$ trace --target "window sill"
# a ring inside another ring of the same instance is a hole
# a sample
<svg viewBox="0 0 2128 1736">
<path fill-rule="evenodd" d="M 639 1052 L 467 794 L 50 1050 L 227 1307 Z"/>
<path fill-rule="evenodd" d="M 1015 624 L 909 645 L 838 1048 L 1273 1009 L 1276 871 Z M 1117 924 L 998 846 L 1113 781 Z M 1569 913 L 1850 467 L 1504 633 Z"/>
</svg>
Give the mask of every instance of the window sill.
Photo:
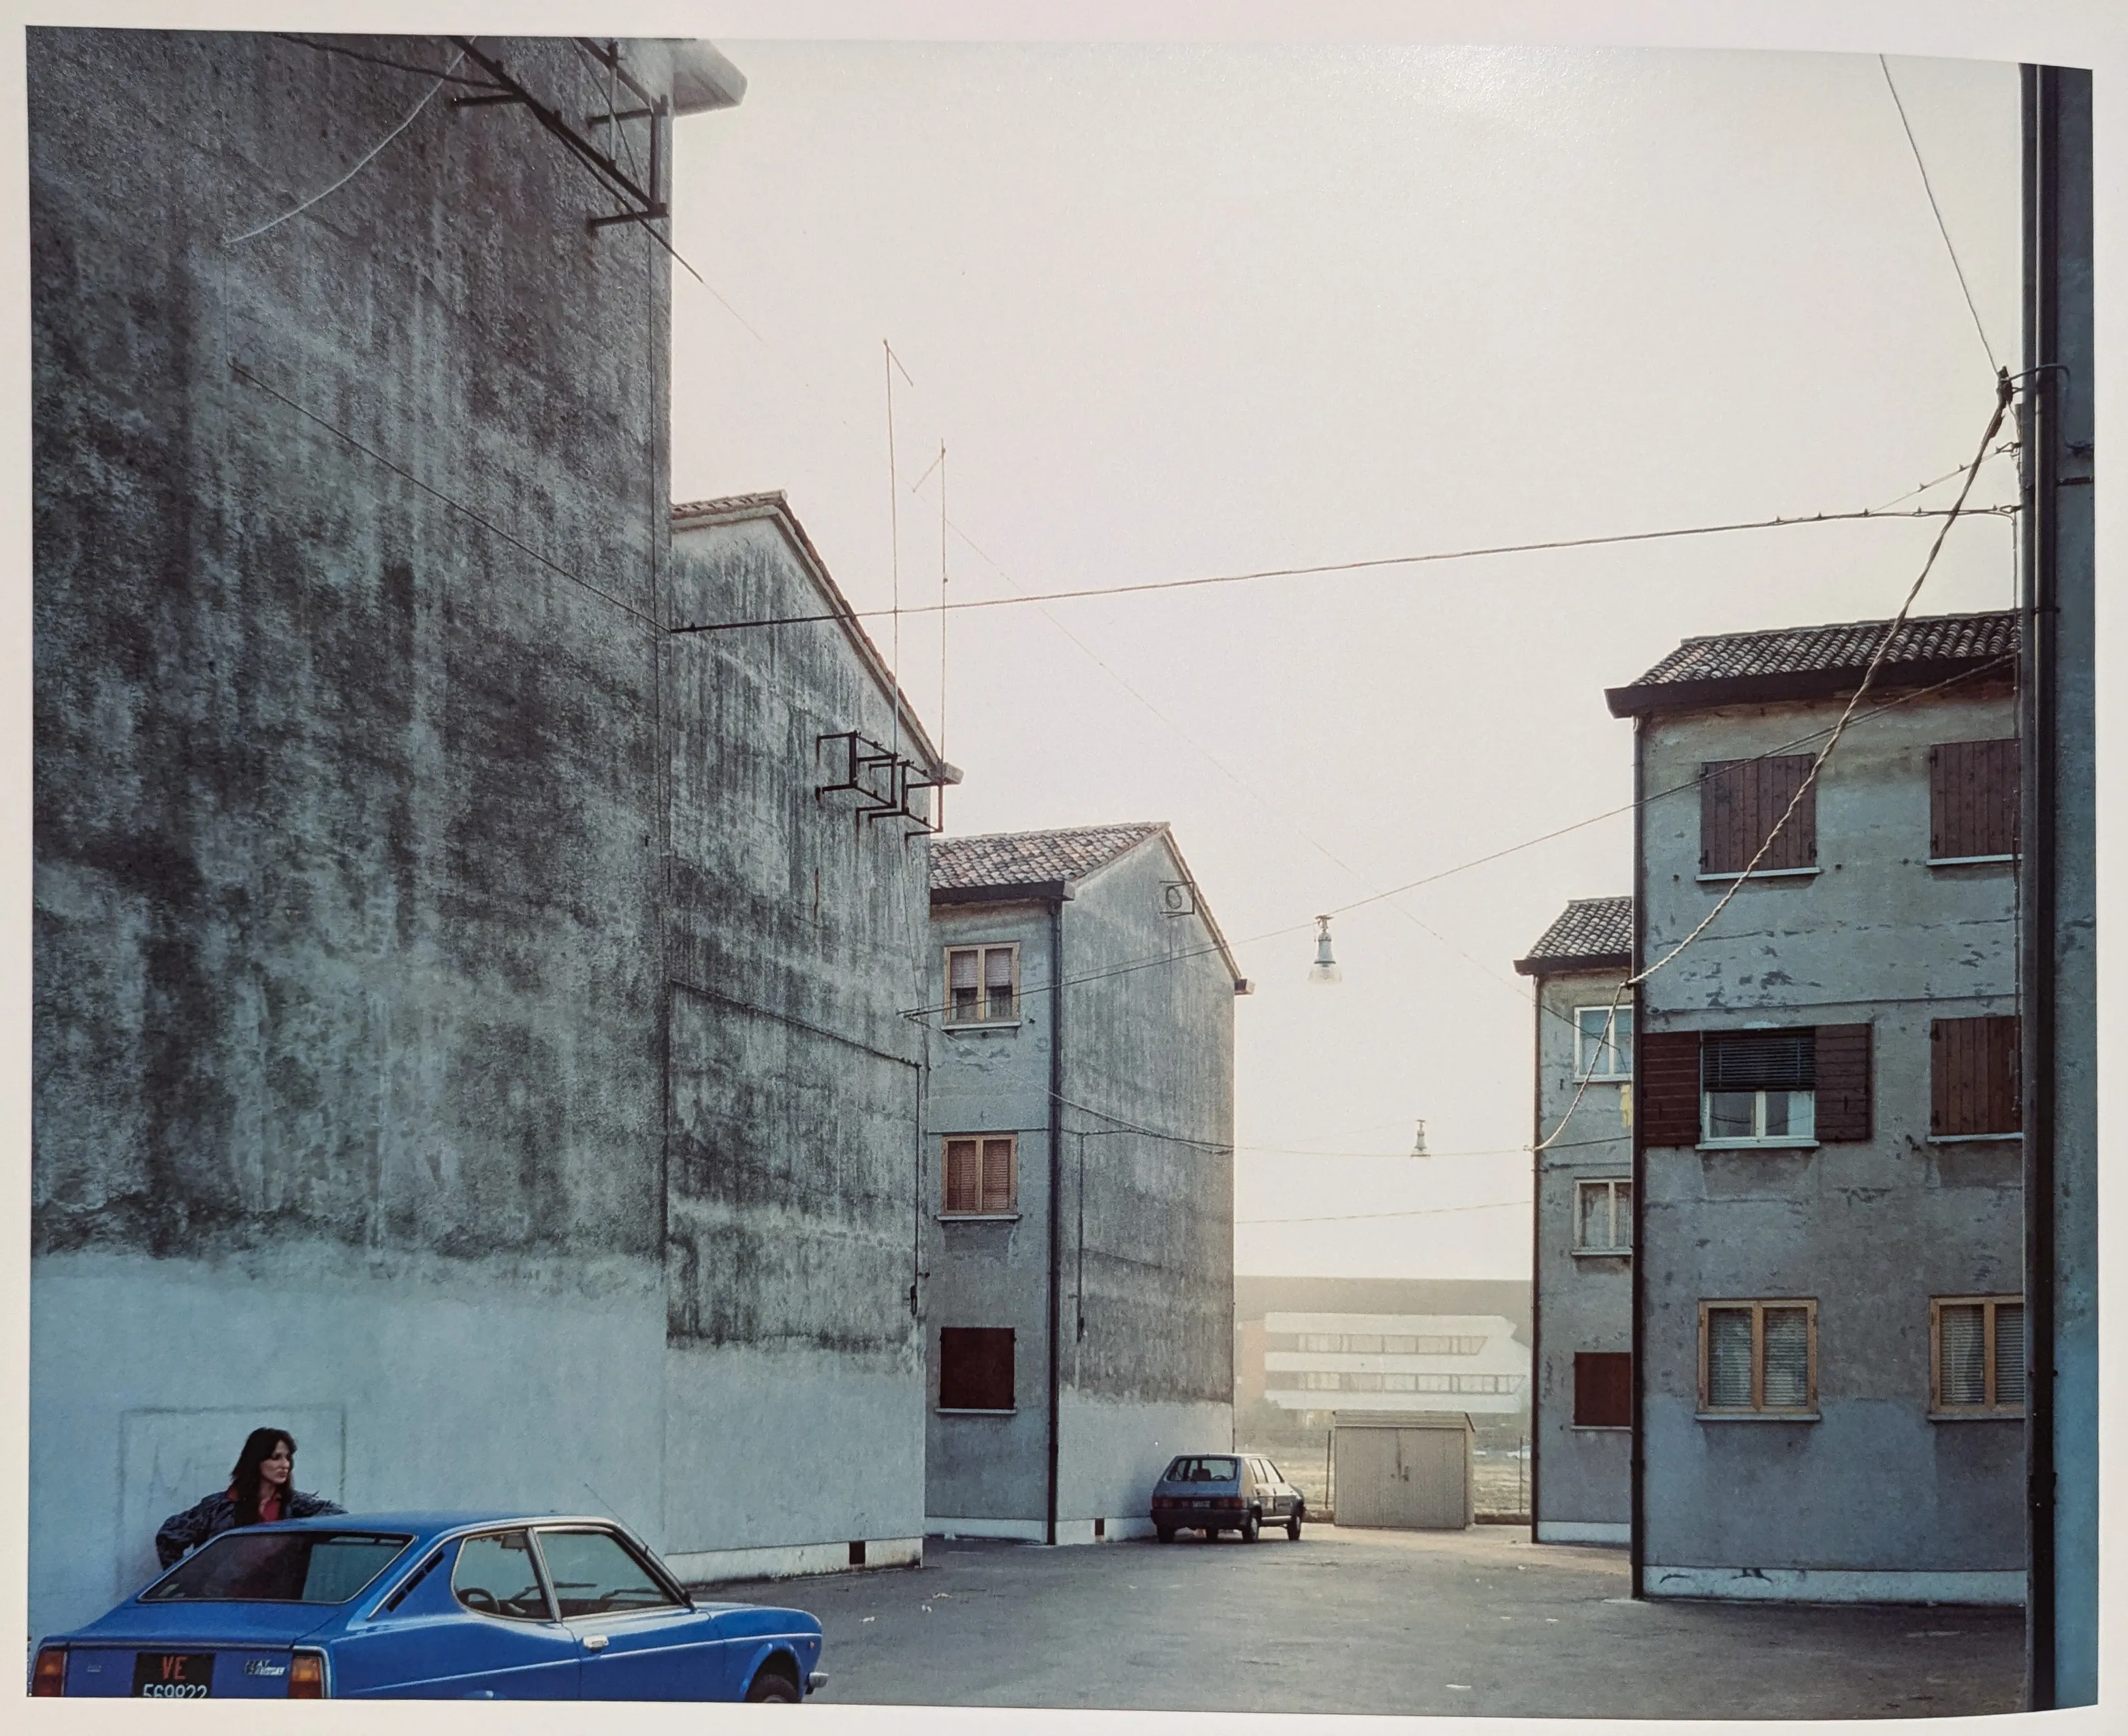
<svg viewBox="0 0 2128 1736">
<path fill-rule="evenodd" d="M 1822 1419 L 1819 1411 L 1701 1411 L 1695 1413 L 1696 1420 L 1704 1422 L 1781 1423 L 1816 1423 Z"/>
<path fill-rule="evenodd" d="M 1016 1408 L 1000 1409 L 967 1407 L 954 1407 L 936 1406 L 933 1414 L 947 1416 L 980 1416 L 1007 1417 L 1018 1415 Z"/>
<path fill-rule="evenodd" d="M 1005 1212 L 941 1212 L 936 1215 L 938 1221 L 947 1224 L 978 1222 L 1017 1222 L 1022 1216 L 1018 1211 Z"/>
<path fill-rule="evenodd" d="M 1931 1422 L 1959 1422 L 2001 1421 L 2020 1421 L 2024 1420 L 2026 1413 L 2022 1406 L 1979 1410 L 1931 1411 L 1926 1414 Z"/>
<path fill-rule="evenodd" d="M 990 1032 L 1004 1031 L 1017 1031 L 1024 1021 L 1015 1017 L 1012 1020 L 942 1022 L 941 1030 L 948 1035 L 967 1032 Z"/>
<path fill-rule="evenodd" d="M 1568 1425 L 1568 1432 L 1578 1434 L 1631 1434 L 1631 1425 L 1589 1425 L 1575 1423 Z"/>
<path fill-rule="evenodd" d="M 1821 1142 L 1815 1138 L 1774 1137 L 1761 1139 L 1732 1139 L 1701 1140 L 1695 1148 L 1699 1150 L 1816 1150 Z"/>
<path fill-rule="evenodd" d="M 1748 874 L 1738 872 L 1700 873 L 1694 877 L 1701 884 L 1731 882 L 1743 880 L 1815 877 L 1822 871 L 1818 866 L 1755 870 Z"/>
<path fill-rule="evenodd" d="M 1932 1133 L 1926 1136 L 1926 1143 L 1932 1144 L 2021 1141 L 2023 1136 L 2020 1131 L 1945 1135 Z"/>
<path fill-rule="evenodd" d="M 1624 1085 L 1630 1083 L 1632 1074 L 1628 1072 L 1623 1073 L 1575 1074 L 1572 1082 L 1577 1084 Z"/>
<path fill-rule="evenodd" d="M 1943 858 L 1931 857 L 1926 859 L 1926 865 L 1932 868 L 1938 867 L 2009 864 L 2014 864 L 2020 859 L 2015 853 L 2006 853 Z"/>
<path fill-rule="evenodd" d="M 1574 1258 L 1592 1258 L 1620 1259 L 1630 1259 L 1633 1250 L 1630 1248 L 1586 1248 L 1576 1247 L 1569 1250 Z"/>
</svg>

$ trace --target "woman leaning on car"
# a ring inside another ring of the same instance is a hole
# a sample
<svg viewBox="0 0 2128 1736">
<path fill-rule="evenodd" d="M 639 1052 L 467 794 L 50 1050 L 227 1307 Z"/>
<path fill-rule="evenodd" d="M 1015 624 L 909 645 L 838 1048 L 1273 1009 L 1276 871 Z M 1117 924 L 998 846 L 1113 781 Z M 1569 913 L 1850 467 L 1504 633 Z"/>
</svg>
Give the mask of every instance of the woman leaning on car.
<svg viewBox="0 0 2128 1736">
<path fill-rule="evenodd" d="M 296 1440 L 286 1430 L 268 1427 L 254 1430 L 247 1438 L 232 1473 L 229 1488 L 207 1496 L 192 1506 L 167 1519 L 154 1541 L 160 1564 L 166 1568 L 211 1538 L 235 1527 L 344 1512 L 345 1509 L 331 1501 L 295 1489 L 292 1481 Z"/>
</svg>

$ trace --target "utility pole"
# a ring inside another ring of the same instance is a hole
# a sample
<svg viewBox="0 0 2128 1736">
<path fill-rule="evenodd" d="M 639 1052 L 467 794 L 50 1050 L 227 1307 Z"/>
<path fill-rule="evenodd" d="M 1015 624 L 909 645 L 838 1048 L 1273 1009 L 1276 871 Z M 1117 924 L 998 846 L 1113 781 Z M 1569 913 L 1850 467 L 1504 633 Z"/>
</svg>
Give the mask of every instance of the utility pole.
<svg viewBox="0 0 2128 1736">
<path fill-rule="evenodd" d="M 2092 82 L 2088 70 L 2026 64 L 2022 68 L 2024 282 L 2021 584 L 2021 949 L 2027 1361 L 2027 1707 L 2034 1711 L 2096 1703 L 2098 1657 L 2098 1374 L 2097 1337 L 2094 572 Z"/>
</svg>

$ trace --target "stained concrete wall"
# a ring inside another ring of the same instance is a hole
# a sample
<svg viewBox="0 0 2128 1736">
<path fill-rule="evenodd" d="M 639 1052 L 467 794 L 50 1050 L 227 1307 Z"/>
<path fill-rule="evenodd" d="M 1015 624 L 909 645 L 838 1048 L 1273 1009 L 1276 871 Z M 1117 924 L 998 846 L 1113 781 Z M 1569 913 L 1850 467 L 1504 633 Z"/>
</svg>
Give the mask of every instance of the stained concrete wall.
<svg viewBox="0 0 2128 1736">
<path fill-rule="evenodd" d="M 1061 1373 L 1058 1491 L 1059 1541 L 1090 1539 L 1096 1518 L 1109 1537 L 1144 1531 L 1150 1486 L 1173 1452 L 1233 1444 L 1232 1142 L 1233 976 L 1199 916 L 1163 916 L 1161 887 L 1185 874 L 1163 835 L 1077 881 L 1064 911 L 1062 1013 L 1050 997 L 1050 906 L 941 905 L 933 911 L 933 1004 L 943 998 L 943 949 L 975 942 L 1020 944 L 1023 1020 L 1016 1030 L 934 1032 L 929 1114 L 929 1211 L 942 1203 L 941 1140 L 947 1132 L 1019 1131 L 1019 1216 L 1013 1223 L 934 1223 L 927 1247 L 933 1403 L 938 1328 L 946 1325 L 1012 1326 L 1016 1336 L 1016 1415 L 1009 1418 L 932 1416 L 928 1480 L 932 1528 L 1034 1534 L 1046 1515 L 1050 1042 L 1062 1020 Z"/>
<path fill-rule="evenodd" d="M 40 1632 L 94 1616 L 140 1568 L 149 1519 L 217 1485 L 251 1422 L 283 1420 L 302 1438 L 297 1477 L 354 1506 L 612 1506 L 658 1544 L 691 1553 L 919 1533 L 920 1366 L 906 1293 L 914 1240 L 915 1046 L 893 1017 L 918 998 L 913 937 L 923 931 L 921 857 L 824 815 L 818 836 L 796 823 L 815 780 L 805 720 L 878 719 L 847 653 L 791 640 L 752 686 L 719 680 L 719 652 L 663 644 L 674 603 L 667 469 L 669 256 L 639 229 L 587 230 L 603 202 L 581 167 L 518 107 L 453 109 L 440 95 L 339 192 L 252 240 L 236 239 L 330 183 L 407 116 L 434 81 L 267 36 L 36 30 L 29 34 L 36 690 L 31 1622 Z M 602 106 L 584 59 L 565 43 L 503 39 L 485 45 L 566 114 Z M 425 38 L 348 45 L 442 67 L 452 51 Z M 796 894 L 786 856 L 822 869 L 825 918 Z M 860 1487 L 834 1449 L 860 1439 L 887 1474 Z M 629 46 L 644 82 L 667 86 L 667 50 Z M 693 994 L 668 1017 L 670 975 L 780 1018 Z M 853 1067 L 845 1037 L 889 1051 L 907 1055 Z M 667 1188 L 668 1122 L 682 1172 Z"/>
<path fill-rule="evenodd" d="M 1872 1027 L 1874 1137 L 1788 1151 L 1649 1148 L 1643 1155 L 1645 1578 L 1650 1594 L 1929 1597 L 2013 1602 L 2021 1592 L 2021 1433 L 2015 1420 L 1931 1421 L 1930 1297 L 2021 1290 L 2020 1141 L 1935 1142 L 1929 1136 L 1930 1020 L 2015 1012 L 2015 888 L 2010 865 L 1929 868 L 1929 746 L 2013 733 L 2011 696 L 1993 686 L 1919 700 L 1853 725 L 1822 776 L 1817 799 L 1819 875 L 1748 882 L 1707 935 L 1643 986 L 1641 1031 L 1869 1022 Z M 1817 1297 L 1820 1421 L 1702 1421 L 1698 1408 L 1698 1304 L 1703 1298 Z M 1769 752 L 1835 722 L 1839 704 L 1739 708 L 1646 722 L 1641 734 L 1642 788 L 1655 792 L 1691 782 L 1704 761 Z M 1728 882 L 1698 882 L 1698 803 L 1695 793 L 1653 800 L 1644 809 L 1646 960 L 1660 960 L 1704 917 Z"/>
<path fill-rule="evenodd" d="M 1575 1077 L 1576 1008 L 1610 1006 L 1625 971 L 1581 970 L 1542 977 L 1537 982 L 1536 1068 L 1540 1136 L 1555 1141 L 1537 1156 L 1537 1334 L 1532 1421 L 1537 1462 L 1537 1534 L 1539 1543 L 1625 1543 L 1632 1519 L 1632 1436 L 1630 1430 L 1579 1427 L 1574 1421 L 1574 1358 L 1580 1351 L 1632 1351 L 1633 1345 L 1633 1270 L 1630 1256 L 1576 1253 L 1577 1184 L 1605 1177 L 1630 1178 L 1633 1166 L 1632 1136 L 1622 1113 L 1623 1083 L 1592 1079 L 1584 1092 Z M 1631 1020 L 1632 996 L 1621 998 L 1619 1017 Z"/>
<path fill-rule="evenodd" d="M 819 790 L 842 780 L 847 753 L 831 737 L 853 729 L 937 765 L 904 718 L 853 624 L 827 621 L 757 633 L 676 636 L 667 655 L 671 785 L 670 1140 L 666 1191 L 667 1543 L 685 1559 L 762 1547 L 920 1539 L 923 1529 L 923 1356 L 915 1307 L 922 1027 L 906 1016 L 924 1002 L 929 862 L 914 822 L 865 818 L 856 794 Z M 676 519 L 667 618 L 684 624 L 824 613 L 824 574 L 787 509 L 771 500 Z"/>
</svg>

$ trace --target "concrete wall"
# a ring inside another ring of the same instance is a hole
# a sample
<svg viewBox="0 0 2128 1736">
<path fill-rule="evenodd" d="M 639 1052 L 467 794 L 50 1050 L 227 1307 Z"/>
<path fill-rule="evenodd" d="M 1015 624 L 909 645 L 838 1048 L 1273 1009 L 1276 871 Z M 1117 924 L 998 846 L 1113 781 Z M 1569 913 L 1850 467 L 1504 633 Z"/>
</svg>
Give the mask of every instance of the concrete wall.
<svg viewBox="0 0 2128 1736">
<path fill-rule="evenodd" d="M 1112 967 L 1209 948 L 1209 932 L 1199 918 L 1162 916 L 1159 887 L 1182 873 L 1163 838 L 1151 841 L 1089 876 L 1064 904 L 1063 1108 L 1058 1541 L 1090 1540 L 1096 1518 L 1108 1537 L 1144 1532 L 1150 1486 L 1173 1452 L 1233 1444 L 1232 1195 L 1233 978 L 1218 953 L 1107 976 Z M 1050 1046 L 1057 1017 L 1052 996 L 1050 906 L 943 905 L 933 911 L 931 1004 L 941 1002 L 946 946 L 1017 942 L 1021 946 L 1022 1021 L 1016 1028 L 934 1032 L 928 1115 L 928 1213 L 943 1204 L 942 1139 L 948 1133 L 1017 1131 L 1020 1136 L 1016 1220 L 933 1223 L 926 1247 L 933 1406 L 938 1329 L 946 1326 L 1010 1326 L 1015 1332 L 1016 1414 L 1005 1417 L 931 1415 L 927 1484 L 932 1530 L 1041 1536 L 1047 1501 Z M 1108 1117 L 1204 1143 L 1204 1150 L 1124 1130 Z"/>
<path fill-rule="evenodd" d="M 2020 1141 L 1936 1142 L 1928 1135 L 1930 1019 L 2015 1012 L 2014 885 L 2009 866 L 1929 868 L 1928 746 L 2012 733 L 2010 695 L 1995 688 L 1920 700 L 1853 727 L 1822 778 L 1817 800 L 1820 874 L 1748 883 L 1707 936 L 1643 987 L 1642 1031 L 1869 1021 L 1873 1025 L 1874 1137 L 1798 1150 L 1650 1149 L 1643 1154 L 1645 1576 L 1650 1594 L 2016 1601 L 2022 1589 L 2021 1430 L 2014 1420 L 1930 1421 L 1930 1297 L 2021 1291 Z M 1698 1309 L 1703 1297 L 1817 1297 L 1819 1421 L 1698 1420 Z M 1837 704 L 1739 709 L 1648 722 L 1641 735 L 1643 788 L 1659 791 L 1696 777 L 1702 761 L 1765 752 L 1834 722 Z M 1727 883 L 1699 884 L 1697 794 L 1653 801 L 1644 810 L 1646 959 L 1660 960 L 1703 918 Z"/>
<path fill-rule="evenodd" d="M 686 1559 L 770 1548 L 921 1539 L 923 1526 L 923 1353 L 915 1309 L 923 1032 L 906 1015 L 924 1002 L 928 868 L 922 841 L 905 822 L 863 819 L 853 794 L 815 791 L 839 778 L 840 744 L 819 739 L 849 729 L 892 742 L 891 699 L 840 624 L 819 623 L 755 633 L 680 635 L 668 649 L 667 730 L 671 790 L 670 1143 L 666 1194 L 667 1546 Z M 667 619 L 683 623 L 821 612 L 824 595 L 800 534 L 781 507 L 765 504 L 710 519 L 683 515 L 673 533 Z"/>
<path fill-rule="evenodd" d="M 911 1311 L 918 1044 L 895 1015 L 920 997 L 921 850 L 810 811 L 815 718 L 845 728 L 884 714 L 845 652 L 797 634 L 767 648 L 663 643 L 667 610 L 790 586 L 772 559 L 672 572 L 667 480 L 669 256 L 639 229 L 586 230 L 601 202 L 582 168 L 520 108 L 431 103 L 340 192 L 253 240 L 233 240 L 333 182 L 409 114 L 433 81 L 268 36 L 40 31 L 30 33 L 36 691 L 31 1623 L 40 1632 L 93 1617 L 141 1570 L 151 1521 L 221 1484 L 249 1425 L 279 1420 L 299 1435 L 298 1481 L 357 1506 L 610 1506 L 682 1558 L 872 1539 L 904 1549 L 920 1533 L 921 1364 Z M 567 114 L 603 98 L 567 43 L 503 40 L 487 46 Z M 663 47 L 634 44 L 630 64 L 655 89 L 670 79 Z M 427 39 L 368 45 L 439 67 L 451 51 Z"/>
<path fill-rule="evenodd" d="M 1541 1136 L 1556 1141 L 1537 1157 L 1535 1278 L 1537 1344 L 1533 1374 L 1533 1443 L 1536 1459 L 1536 1523 L 1537 1541 L 1627 1543 L 1631 1520 L 1630 1430 L 1575 1425 L 1575 1357 L 1578 1352 L 1631 1352 L 1632 1305 L 1630 1258 L 1577 1253 L 1577 1184 L 1583 1180 L 1631 1176 L 1631 1137 L 1622 1114 L 1622 1083 L 1590 1080 L 1576 1106 L 1576 1010 L 1610 1005 L 1626 972 L 1579 971 L 1538 979 L 1535 1060 Z M 1630 1018 L 1631 994 L 1622 998 L 1620 1018 Z"/>
</svg>

